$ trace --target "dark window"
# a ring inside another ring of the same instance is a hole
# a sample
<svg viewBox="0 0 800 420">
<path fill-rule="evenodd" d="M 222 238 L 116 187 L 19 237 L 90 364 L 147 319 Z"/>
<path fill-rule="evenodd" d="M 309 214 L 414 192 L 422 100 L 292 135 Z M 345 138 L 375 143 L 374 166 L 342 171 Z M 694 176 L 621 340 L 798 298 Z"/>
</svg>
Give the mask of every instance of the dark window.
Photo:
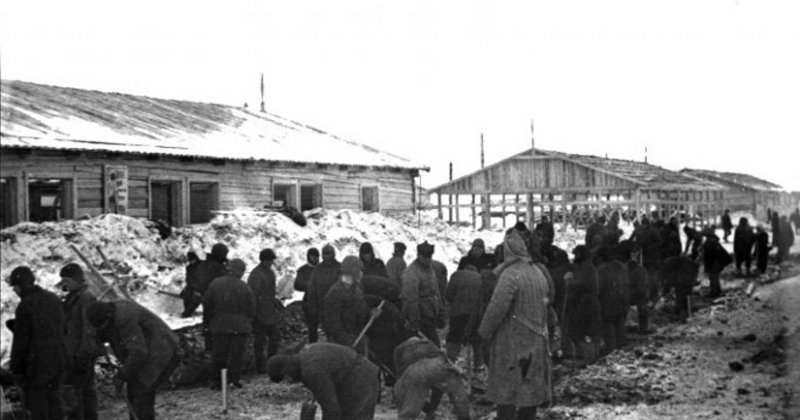
<svg viewBox="0 0 800 420">
<path fill-rule="evenodd" d="M 63 179 L 29 179 L 28 183 L 29 205 L 29 220 L 35 222 L 55 221 L 63 219 L 68 219 L 73 217 L 72 195 L 72 181 Z"/>
<path fill-rule="evenodd" d="M 273 189 L 273 206 L 278 207 L 284 206 L 297 208 L 296 198 L 295 195 L 296 188 L 294 184 L 274 184 Z"/>
<path fill-rule="evenodd" d="M 301 197 L 301 205 L 300 210 L 303 211 L 310 210 L 314 208 L 322 207 L 322 185 L 304 185 L 300 187 Z"/>
<path fill-rule="evenodd" d="M 150 192 L 151 208 L 150 219 L 157 221 L 162 220 L 170 225 L 175 226 L 181 225 L 180 212 L 180 182 L 172 181 L 153 181 L 150 185 Z"/>
<path fill-rule="evenodd" d="M 362 210 L 370 212 L 379 211 L 378 191 L 378 187 L 362 187 L 361 191 L 362 201 Z"/>
<path fill-rule="evenodd" d="M 214 216 L 213 212 L 218 210 L 218 183 L 190 183 L 190 223 L 208 223 Z"/>
<path fill-rule="evenodd" d="M 0 178 L 0 228 L 4 228 L 13 225 L 18 221 L 16 211 L 17 196 L 16 193 L 16 178 Z"/>
</svg>

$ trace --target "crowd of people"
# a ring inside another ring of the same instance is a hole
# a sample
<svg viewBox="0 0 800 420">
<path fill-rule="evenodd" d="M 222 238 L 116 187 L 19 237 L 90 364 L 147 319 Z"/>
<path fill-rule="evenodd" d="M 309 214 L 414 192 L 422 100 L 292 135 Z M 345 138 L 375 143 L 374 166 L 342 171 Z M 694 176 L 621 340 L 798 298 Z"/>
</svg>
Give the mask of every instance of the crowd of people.
<svg viewBox="0 0 800 420">
<path fill-rule="evenodd" d="M 216 243 L 203 261 L 189 251 L 183 300 L 185 317 L 192 316 L 201 304 L 206 350 L 211 353 L 211 388 L 220 388 L 222 371 L 227 372 L 227 387 L 240 388 L 247 337 L 253 337 L 255 371 L 278 382 L 288 375 L 310 388 L 326 419 L 372 419 L 382 383 L 392 386 L 399 419 L 413 419 L 422 413 L 433 419 L 442 397 L 448 394 L 458 419 L 470 419 L 468 379 L 455 364 L 465 349 L 470 372 L 489 370 L 485 397 L 496 404 L 497 419 L 527 419 L 535 417 L 537 408 L 552 402 L 552 363 L 566 357 L 588 364 L 628 343 L 625 325 L 631 306 L 636 307 L 639 333 L 649 333 L 649 311 L 657 299 L 674 296 L 675 312 L 682 320 L 691 314 L 692 296 L 701 264 L 710 279 L 709 298 L 721 296 L 720 272 L 734 260 L 721 245 L 713 225 L 700 230 L 685 224 L 686 247 L 682 246 L 678 219 L 652 221 L 642 215 L 629 238 L 623 238 L 617 213 L 607 219 L 600 215 L 587 229 L 584 243 L 567 252 L 554 245 L 555 229 L 546 216 L 531 230 L 522 222 L 508 230 L 490 254 L 482 238 L 475 239 L 452 274 L 434 257 L 435 245 L 425 242 L 416 245 L 416 257 L 407 265 L 405 243 L 395 242 L 391 258 L 384 264 L 368 241 L 360 245 L 359 254 L 338 259 L 332 245 L 307 249 L 306 264 L 296 270 L 295 289 L 304 292 L 302 307 L 310 343 L 296 354 L 280 353 L 282 302 L 276 298 L 275 251 L 264 248 L 245 282 L 246 265 L 240 258 L 229 259 L 227 246 Z M 59 286 L 68 292 L 63 300 L 36 285 L 33 273 L 26 267 L 15 268 L 7 280 L 21 299 L 10 327 L 14 333 L 10 367 L 33 419 L 97 419 L 97 399 L 94 368 L 96 359 L 107 354 L 102 343 L 108 343 L 120 362 L 113 383 L 124 395 L 133 419 L 155 419 L 154 404 L 156 389 L 167 380 L 178 363 L 180 353 L 177 335 L 155 314 L 133 301 L 101 302 L 89 292 L 81 266 L 72 263 L 62 267 Z M 743 265 L 749 276 L 754 253 L 758 272 L 765 272 L 770 239 L 761 225 L 754 230 L 743 217 L 734 231 L 734 254 L 738 276 Z M 772 246 L 778 248 L 779 261 L 787 256 L 795 235 L 790 224 L 774 214 Z M 721 218 L 725 242 L 732 227 L 728 211 Z"/>
</svg>

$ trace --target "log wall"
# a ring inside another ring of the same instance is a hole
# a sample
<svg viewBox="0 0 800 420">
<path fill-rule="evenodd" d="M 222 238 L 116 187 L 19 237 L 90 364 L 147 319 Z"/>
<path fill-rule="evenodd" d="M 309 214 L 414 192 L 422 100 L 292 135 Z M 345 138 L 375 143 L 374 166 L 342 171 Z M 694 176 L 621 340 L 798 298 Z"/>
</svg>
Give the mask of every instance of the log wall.
<svg viewBox="0 0 800 420">
<path fill-rule="evenodd" d="M 4 225 L 29 220 L 28 181 L 34 179 L 58 179 L 67 181 L 64 185 L 70 189 L 71 202 L 66 204 L 74 218 L 114 211 L 104 206 L 105 188 L 104 165 L 125 166 L 128 172 L 128 205 L 127 214 L 136 217 L 150 217 L 152 212 L 151 189 L 154 182 L 167 182 L 175 187 L 174 202 L 176 216 L 172 223 L 178 225 L 189 223 L 191 211 L 190 207 L 189 185 L 194 182 L 215 184 L 216 206 L 218 210 L 230 210 L 240 207 L 260 207 L 273 205 L 273 184 L 287 184 L 295 186 L 296 203 L 300 203 L 300 186 L 313 185 L 321 187 L 321 208 L 361 210 L 361 187 L 378 187 L 378 208 L 380 212 L 410 211 L 414 209 L 414 179 L 417 170 L 390 168 L 371 168 L 346 165 L 327 165 L 278 162 L 217 160 L 95 152 L 68 152 L 55 150 L 3 149 L 0 159 L 0 175 L 9 186 L 14 201 Z"/>
</svg>

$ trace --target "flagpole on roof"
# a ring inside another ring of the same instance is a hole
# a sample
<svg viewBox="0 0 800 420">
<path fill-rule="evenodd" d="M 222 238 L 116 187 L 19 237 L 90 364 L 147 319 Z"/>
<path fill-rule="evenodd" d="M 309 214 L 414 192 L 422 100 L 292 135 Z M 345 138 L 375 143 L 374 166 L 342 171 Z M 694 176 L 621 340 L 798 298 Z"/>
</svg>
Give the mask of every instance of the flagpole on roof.
<svg viewBox="0 0 800 420">
<path fill-rule="evenodd" d="M 265 91 L 264 84 L 264 75 L 265 74 L 261 73 L 260 88 L 261 100 L 260 105 L 260 109 L 262 113 L 266 112 L 265 106 L 264 95 L 264 89 Z"/>
</svg>

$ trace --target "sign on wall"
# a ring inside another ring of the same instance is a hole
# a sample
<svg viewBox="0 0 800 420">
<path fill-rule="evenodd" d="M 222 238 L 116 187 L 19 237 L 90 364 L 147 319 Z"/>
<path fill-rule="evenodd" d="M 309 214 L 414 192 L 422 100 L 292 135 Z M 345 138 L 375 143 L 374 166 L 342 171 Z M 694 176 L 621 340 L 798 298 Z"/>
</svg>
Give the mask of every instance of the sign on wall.
<svg viewBox="0 0 800 420">
<path fill-rule="evenodd" d="M 118 166 L 106 165 L 104 172 L 105 185 L 104 204 L 106 212 L 118 214 L 126 214 L 128 206 L 128 170 L 127 166 Z"/>
</svg>

